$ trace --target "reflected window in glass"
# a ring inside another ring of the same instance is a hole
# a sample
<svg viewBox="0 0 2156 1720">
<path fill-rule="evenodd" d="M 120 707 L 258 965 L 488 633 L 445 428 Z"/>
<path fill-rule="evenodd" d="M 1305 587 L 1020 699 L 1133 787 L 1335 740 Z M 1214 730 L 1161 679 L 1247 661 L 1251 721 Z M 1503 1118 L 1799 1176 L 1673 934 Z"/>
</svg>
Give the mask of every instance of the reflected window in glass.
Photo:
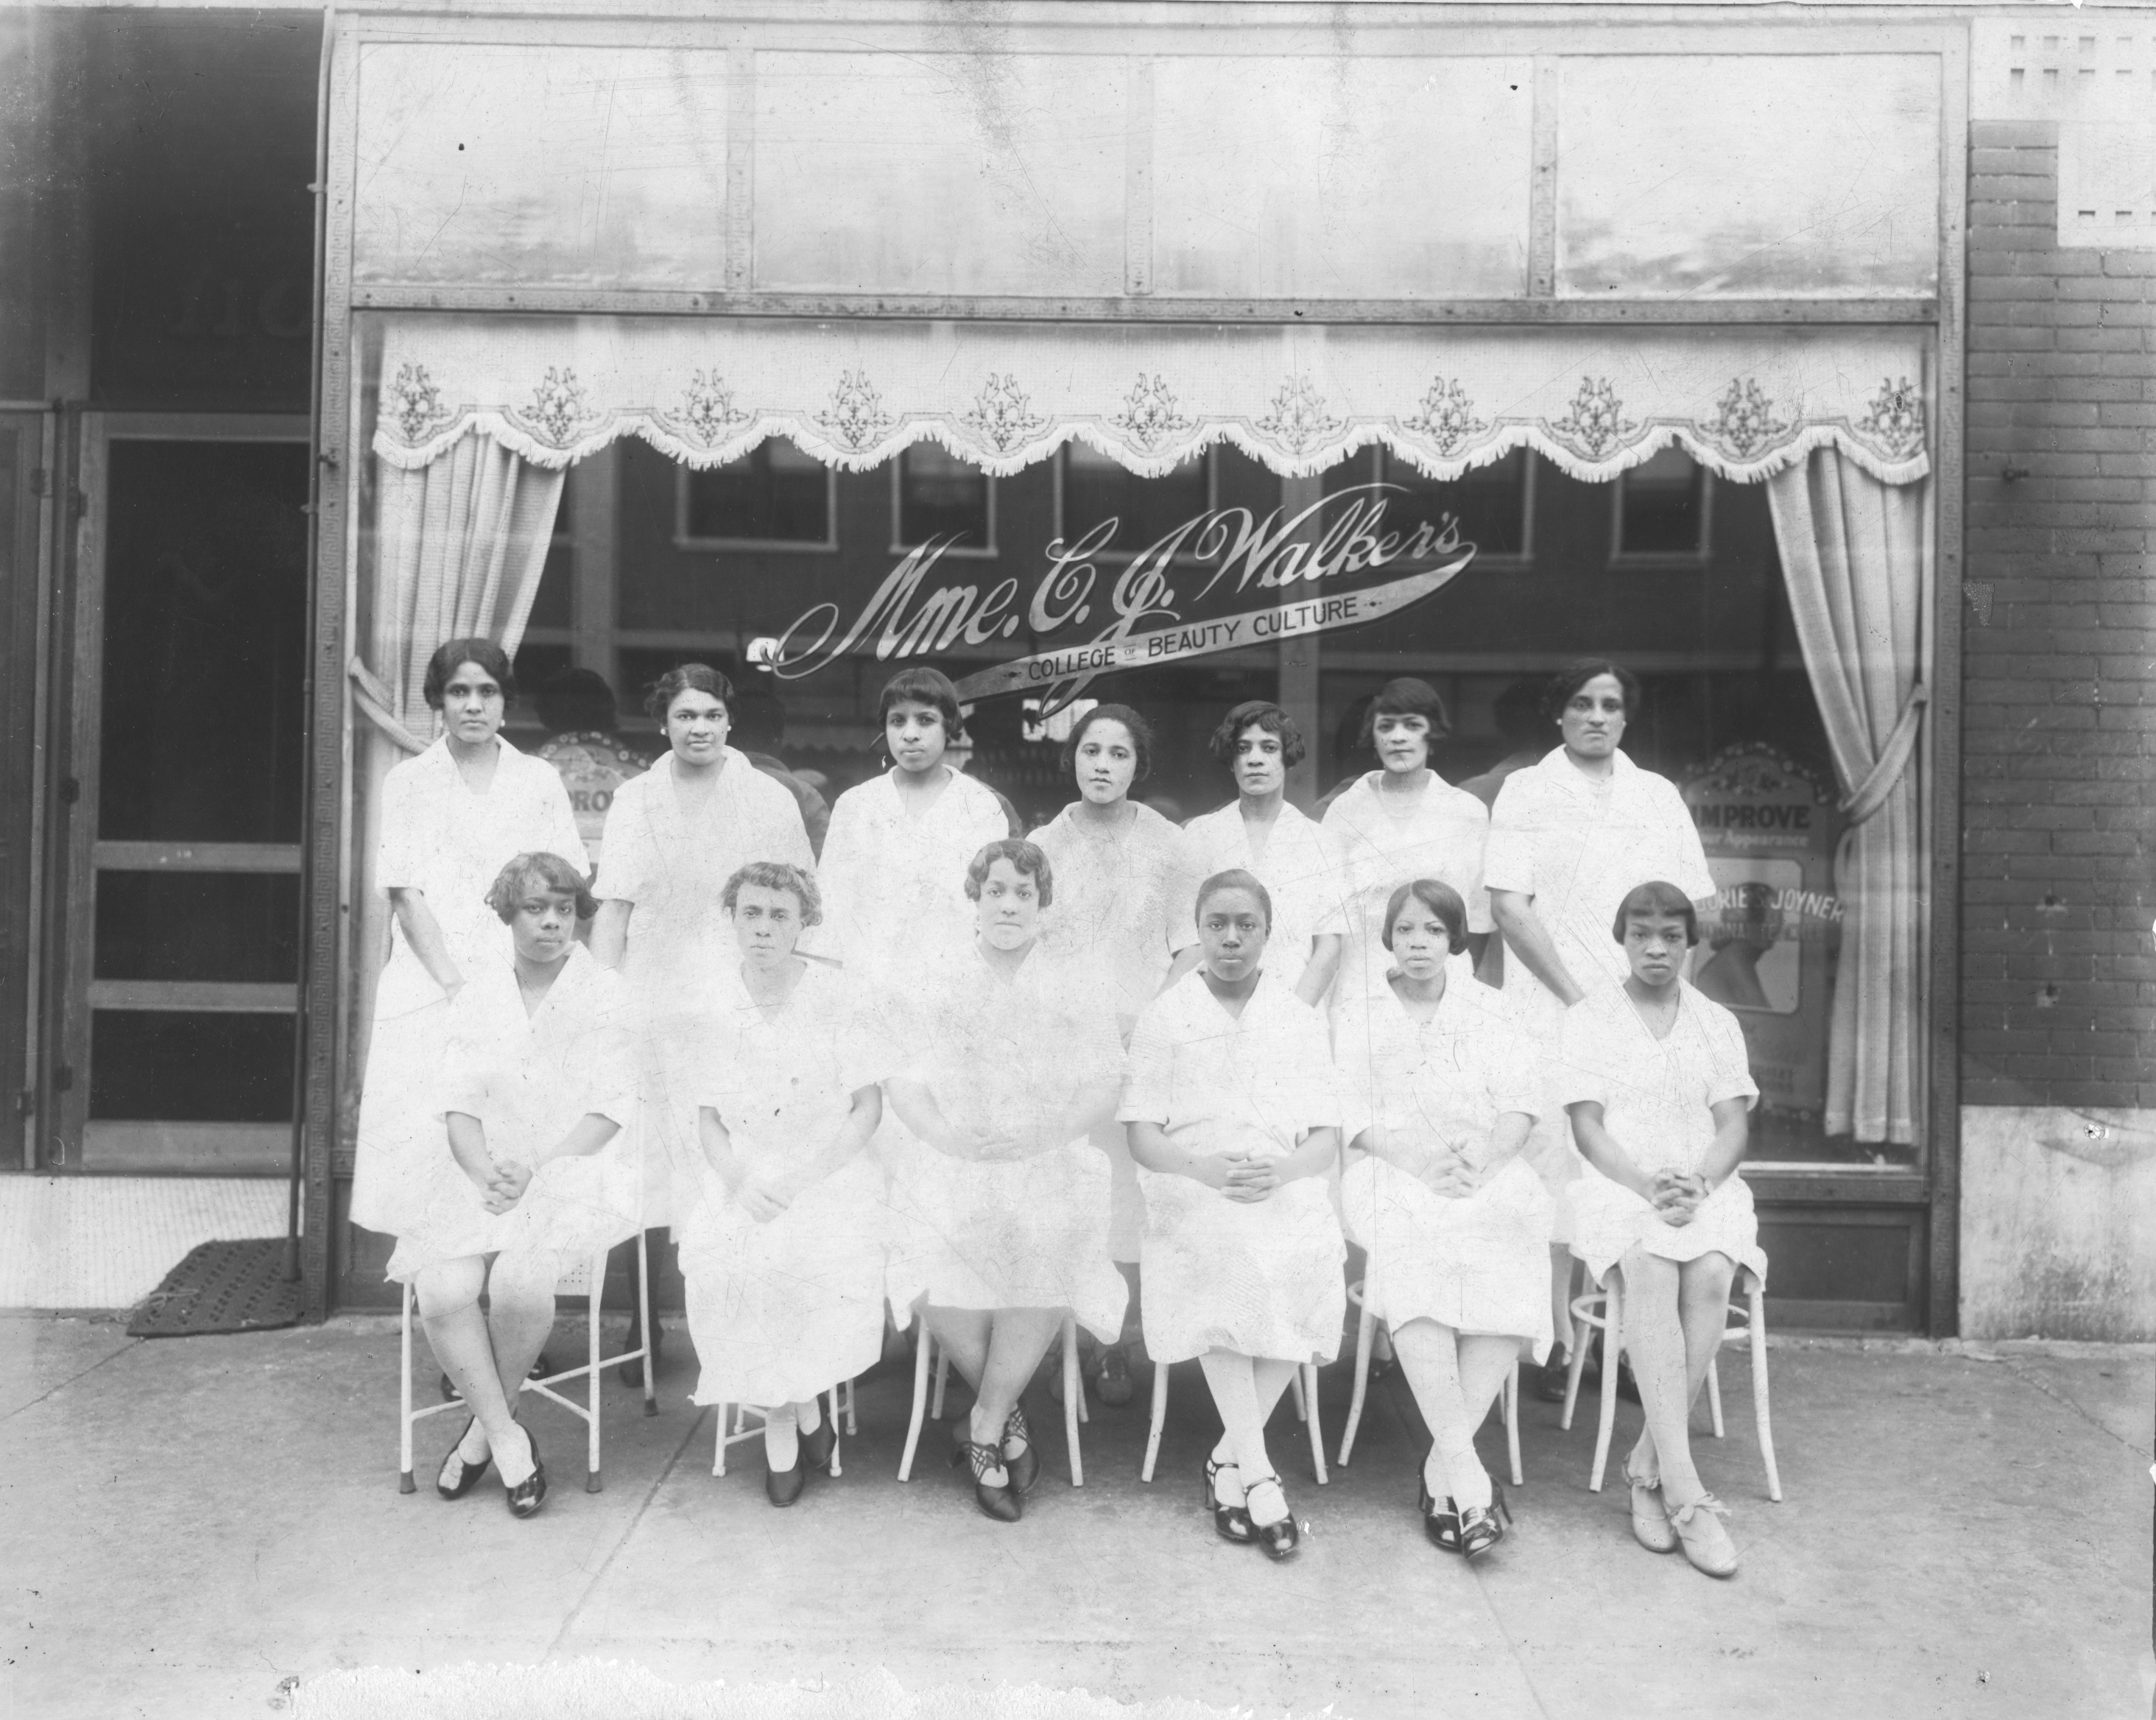
<svg viewBox="0 0 2156 1720">
<path fill-rule="evenodd" d="M 921 443 L 905 449 L 893 467 L 893 549 L 906 550 L 937 539 L 949 545 L 946 553 L 988 555 L 995 553 L 994 480 L 978 469 L 959 460 L 933 443 Z"/>
<path fill-rule="evenodd" d="M 1163 476 L 1143 479 L 1107 456 L 1075 441 L 1063 448 L 1058 460 L 1057 534 L 1066 546 L 1092 542 L 1095 553 L 1133 557 L 1214 510 L 1215 503 L 1215 465 L 1211 452 L 1192 457 Z"/>
<path fill-rule="evenodd" d="M 1323 475 L 1326 494 L 1335 500 L 1327 511 L 1328 520 L 1347 504 L 1349 493 L 1361 488 L 1360 500 L 1383 501 L 1382 532 L 1410 536 L 1425 525 L 1440 533 L 1448 516 L 1457 520 L 1460 540 L 1476 545 L 1481 558 L 1526 559 L 1532 552 L 1531 527 L 1534 465 L 1531 451 L 1516 448 L 1490 464 L 1472 469 L 1455 480 L 1429 478 L 1407 461 L 1378 446 L 1334 466 Z"/>
<path fill-rule="evenodd" d="M 682 542 L 698 545 L 835 548 L 833 471 L 785 439 L 773 437 L 739 459 L 709 470 L 680 470 L 678 537 Z"/>
<path fill-rule="evenodd" d="M 1659 450 L 1645 463 L 1622 474 L 1615 486 L 1613 554 L 1620 560 L 1702 558 L 1708 553 L 1710 475 L 1683 450 L 1673 446 Z"/>
</svg>

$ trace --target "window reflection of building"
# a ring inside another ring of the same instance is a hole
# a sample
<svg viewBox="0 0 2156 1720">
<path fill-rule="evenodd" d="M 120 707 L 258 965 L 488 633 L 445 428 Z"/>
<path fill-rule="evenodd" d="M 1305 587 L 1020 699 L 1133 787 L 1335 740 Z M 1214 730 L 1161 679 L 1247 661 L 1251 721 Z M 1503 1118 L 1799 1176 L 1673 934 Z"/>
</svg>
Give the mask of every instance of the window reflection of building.
<svg viewBox="0 0 2156 1720">
<path fill-rule="evenodd" d="M 952 540 L 946 553 L 988 555 L 995 553 L 995 481 L 978 468 L 959 460 L 935 444 L 921 442 L 906 449 L 893 465 L 893 550 L 910 549 L 934 539 Z"/>
<path fill-rule="evenodd" d="M 1532 554 L 1535 458 L 1530 450 L 1516 448 L 1490 464 L 1472 469 L 1455 480 L 1434 480 L 1382 447 L 1374 447 L 1330 470 L 1323 478 L 1327 494 L 1332 497 L 1355 485 L 1383 484 L 1384 530 L 1409 534 L 1425 523 L 1437 528 L 1449 516 L 1457 520 L 1460 540 L 1476 544 L 1479 559 L 1527 557 Z"/>
<path fill-rule="evenodd" d="M 1658 451 L 1643 464 L 1624 473 L 1615 485 L 1612 557 L 1620 560 L 1649 558 L 1704 558 L 1707 554 L 1712 476 L 1681 449 L 1672 446 Z"/>
<path fill-rule="evenodd" d="M 773 438 L 736 460 L 706 470 L 679 468 L 676 542 L 686 547 L 793 547 L 835 550 L 834 493 L 836 474 L 784 439 Z"/>
<path fill-rule="evenodd" d="M 1134 555 L 1216 506 L 1217 465 L 1211 452 L 1186 461 L 1163 476 L 1144 479 L 1081 443 L 1072 442 L 1061 451 L 1057 467 L 1057 535 L 1069 547 L 1087 540 L 1107 521 L 1116 522 L 1099 552 L 1110 555 Z"/>
</svg>

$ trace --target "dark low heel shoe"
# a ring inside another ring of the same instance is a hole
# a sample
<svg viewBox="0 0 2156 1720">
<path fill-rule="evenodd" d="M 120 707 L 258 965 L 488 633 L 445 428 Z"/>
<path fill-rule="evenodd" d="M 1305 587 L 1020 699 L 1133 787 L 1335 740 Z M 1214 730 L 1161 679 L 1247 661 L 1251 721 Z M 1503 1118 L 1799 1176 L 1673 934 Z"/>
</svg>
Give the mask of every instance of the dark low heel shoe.
<svg viewBox="0 0 2156 1720">
<path fill-rule="evenodd" d="M 991 1486 L 984 1480 L 987 1474 L 1004 1466 L 1004 1460 L 998 1445 L 976 1443 L 969 1440 L 954 1449 L 952 1461 L 954 1467 L 963 1462 L 970 1464 L 974 1477 L 973 1492 L 977 1505 L 983 1513 L 1001 1522 L 1018 1522 L 1022 1513 L 1021 1497 L 1012 1485 Z"/>
<path fill-rule="evenodd" d="M 461 1445 L 475 1423 L 475 1417 L 469 1420 L 445 1459 L 437 1479 L 437 1492 L 442 1498 L 454 1501 L 467 1497 L 491 1465 L 491 1454 L 472 1462 L 460 1456 Z"/>
<path fill-rule="evenodd" d="M 800 1436 L 801 1461 L 808 1467 L 829 1476 L 838 1448 L 839 1435 L 834 1419 L 826 1413 L 815 1430 Z"/>
<path fill-rule="evenodd" d="M 523 1481 L 509 1489 L 507 1495 L 508 1508 L 518 1518 L 528 1518 L 536 1514 L 542 1506 L 547 1492 L 547 1477 L 536 1441 L 526 1430 L 526 1437 L 534 1466 L 533 1473 Z"/>
<path fill-rule="evenodd" d="M 1460 1512 L 1460 1553 L 1471 1560 L 1502 1540 L 1512 1519 L 1502 1484 L 1492 1479 L 1492 1503 L 1487 1507 L 1466 1507 Z"/>
<path fill-rule="evenodd" d="M 1223 1539 L 1236 1544 L 1250 1545 L 1256 1538 L 1256 1532 L 1245 1505 L 1224 1505 L 1219 1499 L 1216 1480 L 1222 1471 L 1237 1466 L 1219 1463 L 1209 1457 L 1205 1465 L 1204 1493 L 1205 1505 L 1211 1514 L 1216 1533 Z"/>
<path fill-rule="evenodd" d="M 1020 1496 L 1029 1495 L 1037 1483 L 1040 1471 L 1040 1461 L 1022 1406 L 1014 1407 L 1002 1432 L 1004 1445 L 1014 1440 L 1023 1442 L 1024 1449 L 1015 1457 L 1006 1455 L 1003 1457 L 1013 1486 Z"/>
<path fill-rule="evenodd" d="M 1439 1549 L 1457 1554 L 1462 1551 L 1460 1514 L 1454 1499 L 1447 1496 L 1440 1505 L 1430 1495 L 1425 1481 L 1419 1480 L 1418 1507 L 1423 1517 L 1427 1538 Z"/>
<path fill-rule="evenodd" d="M 805 1486 L 807 1470 L 804 1450 L 798 1450 L 792 1467 L 783 1471 L 767 1468 L 766 1488 L 767 1501 L 776 1507 L 790 1507 L 798 1500 Z"/>
<path fill-rule="evenodd" d="M 1286 1515 L 1278 1521 L 1271 1523 L 1257 1523 L 1253 1518 L 1253 1527 L 1256 1539 L 1269 1558 L 1276 1562 L 1284 1561 L 1295 1554 L 1300 1548 L 1300 1532 L 1291 1502 Z M 1260 1483 L 1246 1484 L 1246 1497 L 1257 1486 L 1269 1481 L 1276 1486 L 1281 1486 L 1276 1476 L 1261 1477 Z M 1286 1501 L 1283 1487 L 1282 1498 Z"/>
</svg>

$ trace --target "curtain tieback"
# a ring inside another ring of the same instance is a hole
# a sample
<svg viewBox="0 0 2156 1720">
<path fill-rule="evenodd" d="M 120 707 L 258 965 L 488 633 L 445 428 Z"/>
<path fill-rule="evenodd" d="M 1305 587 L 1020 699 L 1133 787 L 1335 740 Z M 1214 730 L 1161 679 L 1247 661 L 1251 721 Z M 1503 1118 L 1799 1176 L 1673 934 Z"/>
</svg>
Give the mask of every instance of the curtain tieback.
<svg viewBox="0 0 2156 1720">
<path fill-rule="evenodd" d="M 348 675 L 354 689 L 354 700 L 359 709 L 388 739 L 408 753 L 417 754 L 424 751 L 429 743 L 413 736 L 391 711 L 393 696 L 386 685 L 354 655 L 348 662 Z"/>
<path fill-rule="evenodd" d="M 1851 829 L 1876 815 L 1904 773 L 1913 753 L 1923 707 L 1928 701 L 1928 689 L 1920 682 L 1913 688 L 1878 758 L 1862 782 L 1841 800 L 1839 809 L 1845 814 Z"/>
</svg>

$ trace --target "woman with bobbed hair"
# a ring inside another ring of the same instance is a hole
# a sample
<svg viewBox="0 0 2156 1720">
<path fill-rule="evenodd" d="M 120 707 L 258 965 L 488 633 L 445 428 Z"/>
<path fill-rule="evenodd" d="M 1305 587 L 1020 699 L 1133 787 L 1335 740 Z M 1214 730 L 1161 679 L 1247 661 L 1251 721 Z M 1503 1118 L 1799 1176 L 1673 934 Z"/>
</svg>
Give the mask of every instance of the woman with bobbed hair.
<svg viewBox="0 0 2156 1720">
<path fill-rule="evenodd" d="M 1641 699 L 1639 680 L 1629 670 L 1603 659 L 1581 659 L 1563 668 L 1546 685 L 1543 713 L 1560 742 L 1537 762 L 1507 777 L 1491 810 L 1484 870 L 1495 919 L 1506 940 L 1505 988 L 1524 1030 L 1546 1043 L 1555 1043 L 1568 1011 L 1584 999 L 1621 987 L 1629 975 L 1622 948 L 1608 937 L 1612 916 L 1629 891 L 1643 881 L 1666 880 L 1694 902 L 1710 903 L 1717 891 L 1693 819 L 1673 783 L 1634 763 L 1620 746 Z M 1527 1154 L 1559 1202 L 1552 1248 L 1551 1298 L 1559 1331 L 1566 1330 L 1572 1270 L 1563 1191 L 1579 1173 L 1566 1121 L 1553 1109 L 1531 1134 Z M 1560 1356 L 1544 1369 L 1537 1388 L 1544 1398 L 1560 1398 L 1563 1389 Z"/>
<path fill-rule="evenodd" d="M 781 1507 L 798 1500 L 810 1470 L 830 1471 L 838 1450 L 838 1428 L 819 1409 L 818 1394 L 867 1369 L 880 1355 L 884 1308 L 883 1171 L 866 1147 L 881 1117 L 880 1045 L 857 1019 L 857 988 L 829 967 L 800 959 L 795 944 L 821 917 L 817 881 L 798 865 L 757 860 L 741 868 L 726 882 L 721 900 L 737 937 L 737 959 L 718 978 L 711 1037 L 701 1045 L 691 1091 L 699 1107 L 699 1173 L 677 1190 L 677 1226 L 690 1331 L 702 1363 L 695 1402 L 748 1404 L 763 1414 L 768 1500 Z"/>
<path fill-rule="evenodd" d="M 1127 1126 L 1146 1193 L 1144 1337 L 1156 1367 L 1198 1358 L 1225 1430 L 1205 1465 L 1205 1499 L 1217 1534 L 1235 1543 L 1257 1542 L 1276 1560 L 1296 1553 L 1301 1534 L 1264 1443 L 1265 1423 L 1301 1366 L 1336 1356 L 1345 1311 L 1342 1239 L 1329 1189 L 1342 1108 L 1324 1021 L 1263 968 L 1272 909 L 1265 887 L 1248 871 L 1229 870 L 1204 880 L 1195 897 L 1203 966 L 1174 983 L 1140 1016 L 1116 1115 Z"/>
<path fill-rule="evenodd" d="M 621 984 L 576 941 L 576 925 L 595 911 L 580 870 L 555 853 L 520 853 L 501 868 L 485 899 L 510 937 L 511 957 L 478 966 L 446 1010 L 443 1072 L 430 1101 L 437 1123 L 419 1199 L 400 1223 L 388 1276 L 411 1284 L 430 1347 L 472 1414 L 436 1480 L 442 1497 L 465 1497 L 491 1464 L 502 1476 L 512 1513 L 529 1517 L 544 1501 L 547 1483 L 536 1444 L 515 1417 L 518 1394 L 554 1321 L 556 1285 L 564 1266 L 634 1235 L 639 1214 L 634 1086 Z"/>
<path fill-rule="evenodd" d="M 1373 993 L 1381 994 L 1390 968 L 1383 939 L 1384 909 L 1399 885 L 1417 878 L 1435 878 L 1451 886 L 1466 904 L 1469 936 L 1478 940 L 1493 928 L 1481 876 L 1489 813 L 1476 798 L 1445 782 L 1429 765 L 1434 744 L 1450 732 L 1450 720 L 1441 696 L 1420 680 L 1401 678 L 1387 682 L 1373 698 L 1364 721 L 1363 742 L 1376 751 L 1380 766 L 1343 792 L 1325 814 L 1324 824 L 1345 853 L 1352 896 L 1339 973 L 1332 992 L 1333 1019 Z M 1454 967 L 1463 973 L 1472 967 L 1468 952 L 1459 952 Z"/>
<path fill-rule="evenodd" d="M 1147 720 L 1126 704 L 1096 704 L 1078 719 L 1064 746 L 1063 767 L 1074 776 L 1081 797 L 1031 836 L 1055 867 L 1059 906 L 1043 934 L 1050 953 L 1091 963 L 1108 988 L 1107 997 L 1126 1043 L 1141 1012 L 1170 980 L 1194 965 L 1198 957 L 1190 910 L 1197 886 L 1204 875 L 1186 834 L 1154 809 L 1130 798 L 1132 787 L 1150 775 L 1153 735 Z M 1135 1284 L 1143 1222 L 1142 1202 L 1125 1132 L 1111 1117 L 1103 1119 L 1094 1142 L 1107 1157 L 1113 1180 L 1109 1240 L 1112 1258 Z M 1127 1404 L 1133 1392 L 1127 1352 L 1119 1340 L 1101 1355 L 1097 1389 L 1102 1402 Z"/>
<path fill-rule="evenodd" d="M 1344 856 L 1334 835 L 1285 798 L 1286 774 L 1306 757 L 1305 740 L 1292 718 L 1273 701 L 1253 699 L 1233 706 L 1209 738 L 1210 752 L 1230 773 L 1238 788 L 1238 799 L 1190 821 L 1184 832 L 1204 875 L 1242 869 L 1260 879 L 1270 894 L 1276 923 L 1266 945 L 1275 973 L 1313 1008 L 1325 999 L 1340 963 L 1348 894 Z"/>
<path fill-rule="evenodd" d="M 805 947 L 844 960 L 852 978 L 897 982 L 926 950 L 963 947 L 973 936 L 973 909 L 959 886 L 966 865 L 983 845 L 1008 836 L 1010 829 L 995 792 L 955 768 L 945 756 L 961 737 L 962 721 L 956 690 L 947 676 L 932 668 L 901 670 L 882 689 L 879 716 L 891 769 L 839 796 L 818 870 L 826 903 L 826 918 Z"/>
<path fill-rule="evenodd" d="M 1086 1137 L 1114 1110 L 1122 1049 L 1103 977 L 1046 949 L 1042 922 L 1060 910 L 1060 879 L 1036 844 L 1005 838 L 983 846 L 967 868 L 965 889 L 975 908 L 977 935 L 968 946 L 924 963 L 884 1087 L 901 1127 L 886 1131 L 895 1231 L 887 1275 L 891 1305 L 901 1326 L 915 1311 L 977 1396 L 968 1418 L 954 1425 L 953 1464 L 970 1463 L 978 1508 L 998 1521 L 1016 1521 L 1041 1467 L 1019 1397 L 1070 1312 L 1096 1336 L 1111 1339 L 1121 1328 L 1127 1293 L 1107 1254 L 1109 1168 Z"/>
<path fill-rule="evenodd" d="M 646 1227 L 663 1226 L 671 1218 L 671 1172 L 696 1157 L 696 1107 L 689 1071 L 709 1028 L 704 994 L 710 977 L 736 964 L 734 938 L 721 901 L 725 882 L 751 860 L 772 860 L 811 869 L 815 862 L 798 804 L 788 790 L 726 743 L 734 689 L 722 672 L 693 662 L 672 669 L 650 689 L 644 709 L 661 721 L 670 750 L 647 771 L 619 787 L 608 812 L 603 840 L 604 862 L 593 889 L 600 906 L 591 935 L 591 950 L 603 965 L 619 969 L 644 1024 L 641 1081 L 651 1142 L 646 1181 Z"/>
<path fill-rule="evenodd" d="M 420 753 L 393 767 L 382 784 L 374 887 L 387 892 L 392 910 L 390 947 L 375 995 L 358 1122 L 351 1219 L 376 1232 L 400 1234 L 441 1142 L 432 1106 L 451 1002 L 475 976 L 502 967 L 511 958 L 511 937 L 486 898 L 504 864 L 523 852 L 553 852 L 582 874 L 588 860 L 562 781 L 551 764 L 521 753 L 499 732 L 516 687 L 509 658 L 494 641 L 468 636 L 447 641 L 431 655 L 422 685 L 427 704 L 441 715 L 444 733 Z"/>
<path fill-rule="evenodd" d="M 1552 1334 L 1544 1271 L 1552 1199 L 1520 1153 L 1536 1115 L 1547 1107 L 1533 1046 L 1516 1030 L 1502 993 L 1450 969 L 1447 958 L 1466 938 L 1466 907 L 1450 886 L 1425 878 L 1400 885 L 1387 904 L 1383 937 L 1395 968 L 1385 988 L 1351 1004 L 1342 1020 L 1337 1055 L 1347 1094 L 1348 1165 L 1342 1181 L 1348 1234 L 1368 1250 L 1364 1306 L 1383 1322 L 1433 1442 L 1421 1467 L 1417 1502 L 1427 1536 L 1440 1549 L 1477 1557 L 1503 1537 L 1504 1494 L 1477 1460 L 1473 1439 L 1522 1348 L 1540 1361 Z"/>
</svg>

